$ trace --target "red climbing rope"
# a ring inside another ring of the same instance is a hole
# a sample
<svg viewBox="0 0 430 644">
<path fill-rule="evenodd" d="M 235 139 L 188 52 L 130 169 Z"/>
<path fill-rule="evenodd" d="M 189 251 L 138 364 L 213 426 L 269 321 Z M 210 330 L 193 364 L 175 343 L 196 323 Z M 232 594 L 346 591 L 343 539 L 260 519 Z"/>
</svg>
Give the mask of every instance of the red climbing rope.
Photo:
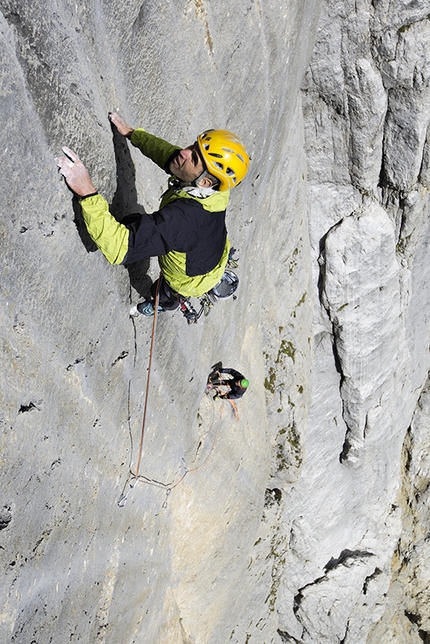
<svg viewBox="0 0 430 644">
<path fill-rule="evenodd" d="M 119 507 L 124 507 L 126 501 L 130 490 L 134 488 L 136 484 L 139 480 L 148 484 L 164 489 L 167 495 L 183 481 L 188 474 L 197 472 L 207 464 L 214 450 L 217 440 L 217 438 L 220 427 L 216 430 L 209 453 L 200 465 L 188 470 L 184 462 L 185 471 L 175 483 L 166 484 L 159 481 L 149 479 L 143 475 L 139 476 L 140 465 L 142 458 L 148 401 L 153 352 L 158 312 L 159 292 L 161 277 L 161 272 L 157 285 L 154 306 L 154 313 L 147 376 L 143 417 L 136 469 L 134 474 L 130 469 L 131 477 L 126 484 L 118 502 Z M 233 404 L 232 404 L 236 419 L 238 420 L 237 410 Z M 163 508 L 167 506 L 167 496 L 166 500 L 163 504 Z M 128 485 L 129 490 L 125 492 Z"/>
<path fill-rule="evenodd" d="M 150 381 L 152 362 L 153 351 L 158 312 L 159 292 L 161 277 L 161 272 L 157 283 L 154 306 L 154 312 L 152 330 L 150 349 L 149 360 L 147 372 L 147 378 L 145 396 L 144 409 L 140 441 L 137 462 L 136 471 L 134 475 L 136 479 L 138 478 L 143 448 L 143 442 L 145 430 L 146 416 L 147 411 L 148 397 Z"/>
</svg>

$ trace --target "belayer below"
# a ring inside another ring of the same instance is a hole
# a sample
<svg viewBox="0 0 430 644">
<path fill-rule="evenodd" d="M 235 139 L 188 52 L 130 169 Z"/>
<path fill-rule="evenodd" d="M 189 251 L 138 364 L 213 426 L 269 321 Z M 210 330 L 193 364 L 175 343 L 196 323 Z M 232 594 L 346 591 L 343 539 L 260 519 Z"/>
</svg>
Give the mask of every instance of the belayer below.
<svg viewBox="0 0 430 644">
<path fill-rule="evenodd" d="M 216 365 L 214 365 L 212 373 L 209 375 L 206 387 L 207 391 L 214 390 L 216 391 L 214 398 L 221 398 L 231 400 L 241 398 L 247 390 L 250 382 L 241 373 L 231 368 L 223 368 L 221 362 Z"/>
<path fill-rule="evenodd" d="M 142 153 L 170 175 L 167 191 L 163 194 L 158 212 L 132 216 L 130 223 L 122 224 L 111 215 L 107 201 L 98 193 L 87 170 L 75 152 L 63 146 L 65 156 L 58 160 L 59 169 L 69 187 L 79 198 L 84 220 L 91 238 L 111 264 L 128 265 L 157 255 L 162 274 L 159 285 L 159 311 L 174 310 L 179 306 L 180 297 L 201 297 L 221 281 L 227 264 L 230 248 L 225 221 L 230 189 L 238 185 L 246 175 L 250 161 L 244 146 L 234 134 L 225 130 L 207 130 L 198 136 L 196 142 L 184 149 L 169 143 L 139 128 L 134 130 L 116 113 L 110 113 L 109 118 L 120 134 L 129 139 Z M 153 301 L 146 301 L 138 305 L 137 311 L 146 315 L 154 315 Z M 157 284 L 151 286 L 151 293 L 154 298 Z"/>
</svg>

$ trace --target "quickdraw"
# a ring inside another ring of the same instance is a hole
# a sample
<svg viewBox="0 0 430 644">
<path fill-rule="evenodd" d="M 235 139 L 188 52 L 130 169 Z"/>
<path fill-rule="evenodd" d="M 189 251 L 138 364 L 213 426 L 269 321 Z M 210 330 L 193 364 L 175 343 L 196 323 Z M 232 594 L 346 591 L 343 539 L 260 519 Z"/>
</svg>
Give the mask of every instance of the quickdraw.
<svg viewBox="0 0 430 644">
<path fill-rule="evenodd" d="M 231 248 L 229 254 L 228 260 L 224 274 L 220 282 L 214 287 L 200 298 L 200 307 L 198 311 L 192 305 L 189 297 L 179 296 L 180 310 L 186 319 L 188 324 L 196 323 L 202 315 L 208 316 L 211 309 L 218 300 L 227 298 L 232 296 L 234 300 L 238 298 L 234 294 L 238 286 L 239 280 L 237 276 L 231 269 L 238 267 L 238 258 L 234 258 L 235 248 Z"/>
</svg>

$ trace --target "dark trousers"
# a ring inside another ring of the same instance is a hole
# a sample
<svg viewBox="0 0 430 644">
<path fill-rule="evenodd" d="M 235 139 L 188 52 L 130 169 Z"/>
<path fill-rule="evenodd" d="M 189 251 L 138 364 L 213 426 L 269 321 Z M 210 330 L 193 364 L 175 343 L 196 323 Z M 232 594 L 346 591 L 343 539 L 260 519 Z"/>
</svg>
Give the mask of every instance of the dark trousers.
<svg viewBox="0 0 430 644">
<path fill-rule="evenodd" d="M 169 286 L 165 280 L 162 274 L 157 281 L 152 284 L 151 289 L 151 294 L 154 300 L 156 295 L 157 285 L 159 282 L 159 288 L 158 292 L 159 296 L 159 305 L 165 310 L 172 311 L 178 308 L 179 304 L 179 294 L 172 290 Z"/>
</svg>

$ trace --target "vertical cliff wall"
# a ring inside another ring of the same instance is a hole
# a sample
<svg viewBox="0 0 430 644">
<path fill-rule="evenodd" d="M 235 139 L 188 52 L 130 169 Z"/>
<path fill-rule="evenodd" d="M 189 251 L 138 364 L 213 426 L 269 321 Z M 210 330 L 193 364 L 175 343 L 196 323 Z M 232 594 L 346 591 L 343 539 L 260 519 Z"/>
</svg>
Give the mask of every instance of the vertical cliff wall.
<svg viewBox="0 0 430 644">
<path fill-rule="evenodd" d="M 2 287 L 1 325 L 3 346 L 0 549 L 2 564 L 0 640 L 7 642 L 108 642 L 207 643 L 279 640 L 275 590 L 279 580 L 268 560 L 276 517 L 273 512 L 260 529 L 271 471 L 298 469 L 298 441 L 288 428 L 294 409 L 297 424 L 306 418 L 311 339 L 309 252 L 306 212 L 306 179 L 300 87 L 311 54 L 319 9 L 315 1 L 279 3 L 269 7 L 259 2 L 66 2 L 2 2 L 0 20 L 2 59 L 1 197 Z M 245 184 L 233 193 L 227 221 L 231 240 L 239 250 L 240 297 L 216 306 L 207 319 L 189 327 L 179 314 L 165 314 L 158 323 L 140 479 L 122 508 L 117 504 L 137 464 L 152 321 L 129 318 L 130 305 L 143 297 L 158 268 L 150 261 L 129 269 L 109 266 L 87 237 L 78 208 L 57 172 L 55 158 L 65 143 L 78 152 L 117 215 L 154 210 L 166 185 L 166 176 L 113 134 L 106 115 L 115 108 L 130 122 L 186 147 L 200 130 L 211 126 L 230 128 L 246 142 L 253 165 Z M 251 382 L 250 392 L 239 405 L 239 423 L 228 405 L 210 402 L 203 393 L 210 367 L 219 360 L 244 372 Z M 281 399 L 266 407 L 267 386 Z M 290 450 L 278 454 L 288 435 Z"/>
<path fill-rule="evenodd" d="M 428 636 L 428 434 L 429 72 L 430 8 L 423 3 L 394 0 L 260 2 L 256 0 L 152 2 L 14 2 L 0 0 L 1 75 L 1 150 L 2 328 L 0 555 L 2 567 L 0 640 L 17 644 L 76 641 L 93 643 L 222 644 L 423 642 Z M 208 317 L 189 327 L 178 312 L 161 315 L 157 328 L 139 482 L 129 488 L 138 460 L 152 320 L 129 318 L 129 308 L 143 297 L 159 271 L 153 260 L 129 268 L 109 266 L 87 236 L 77 205 L 57 173 L 55 158 L 65 143 L 78 152 L 116 216 L 156 209 L 167 177 L 111 131 L 106 115 L 115 108 L 131 123 L 185 147 L 206 127 L 227 127 L 243 138 L 252 157 L 251 173 L 231 197 L 227 230 L 240 258 L 238 299 L 216 304 Z M 252 382 L 235 419 L 228 404 L 211 401 L 203 392 L 209 368 L 219 360 L 242 371 Z"/>
<path fill-rule="evenodd" d="M 284 642 L 420 642 L 428 639 L 427 513 L 424 509 L 429 474 L 425 456 L 428 432 L 427 375 L 429 364 L 428 287 L 429 245 L 428 140 L 430 105 L 428 44 L 430 38 L 429 3 L 393 2 L 325 2 L 312 60 L 303 85 L 303 94 L 309 186 L 309 214 L 315 308 L 312 400 L 301 476 L 290 489 L 283 513 L 284 526 L 288 526 L 280 609 Z"/>
</svg>

